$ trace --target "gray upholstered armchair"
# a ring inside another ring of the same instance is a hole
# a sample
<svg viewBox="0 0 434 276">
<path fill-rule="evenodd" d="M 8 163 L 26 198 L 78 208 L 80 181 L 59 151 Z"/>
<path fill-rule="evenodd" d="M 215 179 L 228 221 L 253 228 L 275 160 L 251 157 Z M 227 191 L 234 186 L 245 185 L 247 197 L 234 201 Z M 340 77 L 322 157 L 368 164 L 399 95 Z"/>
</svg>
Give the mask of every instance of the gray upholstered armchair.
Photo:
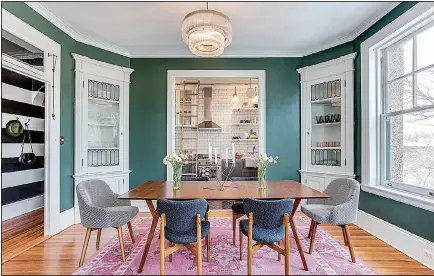
<svg viewBox="0 0 434 276">
<path fill-rule="evenodd" d="M 360 185 L 355 179 L 334 179 L 323 192 L 330 196 L 330 198 L 324 199 L 309 199 L 301 208 L 302 212 L 312 219 L 308 238 L 311 238 L 309 253 L 310 255 L 313 250 L 316 231 L 318 224 L 329 224 L 341 226 L 343 232 L 345 245 L 348 245 L 353 263 L 356 261 L 351 243 L 348 225 L 354 223 L 357 219 L 357 214 L 360 190 Z"/>
<path fill-rule="evenodd" d="M 122 227 L 127 223 L 133 244 L 135 241 L 134 235 L 130 221 L 134 218 L 139 211 L 137 207 L 131 205 L 131 201 L 117 199 L 118 195 L 112 192 L 107 183 L 101 180 L 94 180 L 89 180 L 79 183 L 76 189 L 81 221 L 82 225 L 87 228 L 87 230 L 79 265 L 82 266 L 84 260 L 91 232 L 97 230 L 97 236 L 96 247 L 99 248 L 100 239 L 102 228 L 117 228 L 121 248 L 122 260 L 125 261 L 125 255 L 123 242 Z"/>
</svg>

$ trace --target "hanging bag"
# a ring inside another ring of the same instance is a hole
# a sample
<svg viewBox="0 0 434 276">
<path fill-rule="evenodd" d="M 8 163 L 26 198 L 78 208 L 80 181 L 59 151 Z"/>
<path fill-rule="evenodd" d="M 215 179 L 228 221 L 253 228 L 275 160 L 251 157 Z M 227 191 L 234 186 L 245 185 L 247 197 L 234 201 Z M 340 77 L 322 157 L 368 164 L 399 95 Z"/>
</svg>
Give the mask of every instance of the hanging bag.
<svg viewBox="0 0 434 276">
<path fill-rule="evenodd" d="M 36 156 L 34 153 L 31 141 L 30 133 L 28 125 L 28 123 L 25 123 L 24 135 L 23 137 L 21 153 L 19 157 L 18 162 L 21 164 L 27 165 L 31 165 L 36 163 Z M 26 138 L 26 133 L 27 135 L 29 140 L 31 152 L 25 153 L 24 152 L 24 146 Z"/>
</svg>

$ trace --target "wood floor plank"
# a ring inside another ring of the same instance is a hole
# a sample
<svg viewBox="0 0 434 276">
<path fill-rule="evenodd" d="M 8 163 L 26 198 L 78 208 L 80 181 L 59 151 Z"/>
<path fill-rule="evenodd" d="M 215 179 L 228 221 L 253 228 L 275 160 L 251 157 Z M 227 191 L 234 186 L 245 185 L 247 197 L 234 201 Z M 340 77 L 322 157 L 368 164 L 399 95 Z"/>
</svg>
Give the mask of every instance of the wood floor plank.
<svg viewBox="0 0 434 276">
<path fill-rule="evenodd" d="M 85 235 L 86 229 L 80 225 L 74 225 L 12 259 L 6 262 L 2 266 L 2 275 L 45 274 L 70 274 L 78 268 L 78 264 Z M 380 274 L 411 275 L 434 275 L 433 271 L 414 260 L 354 225 L 351 225 L 350 228 L 353 245 L 356 257 L 362 260 Z M 339 227 L 326 225 L 320 225 L 319 228 L 328 232 L 342 244 L 344 243 L 341 229 Z M 117 234 L 116 229 L 103 229 L 101 237 L 100 249 Z M 96 231 L 94 231 L 91 236 L 87 253 L 86 262 L 96 251 Z M 227 214 L 219 211 L 216 216 L 222 216 Z"/>
</svg>

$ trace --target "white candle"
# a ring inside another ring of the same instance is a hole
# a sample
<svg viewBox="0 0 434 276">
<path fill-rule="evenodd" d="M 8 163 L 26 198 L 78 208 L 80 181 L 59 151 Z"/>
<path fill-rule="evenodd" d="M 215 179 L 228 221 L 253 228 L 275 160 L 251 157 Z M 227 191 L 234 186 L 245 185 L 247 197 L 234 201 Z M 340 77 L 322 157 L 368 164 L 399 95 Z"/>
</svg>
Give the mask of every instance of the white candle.
<svg viewBox="0 0 434 276">
<path fill-rule="evenodd" d="M 212 149 L 211 144 L 209 141 L 208 152 L 208 153 L 210 161 L 212 161 Z"/>
<path fill-rule="evenodd" d="M 228 166 L 228 148 L 225 148 L 225 152 L 226 166 Z"/>
<path fill-rule="evenodd" d="M 234 164 L 235 162 L 235 147 L 233 142 L 232 144 L 232 158 Z"/>
<path fill-rule="evenodd" d="M 217 157 L 217 148 L 214 148 L 215 160 L 215 161 L 216 166 L 218 162 Z"/>
</svg>

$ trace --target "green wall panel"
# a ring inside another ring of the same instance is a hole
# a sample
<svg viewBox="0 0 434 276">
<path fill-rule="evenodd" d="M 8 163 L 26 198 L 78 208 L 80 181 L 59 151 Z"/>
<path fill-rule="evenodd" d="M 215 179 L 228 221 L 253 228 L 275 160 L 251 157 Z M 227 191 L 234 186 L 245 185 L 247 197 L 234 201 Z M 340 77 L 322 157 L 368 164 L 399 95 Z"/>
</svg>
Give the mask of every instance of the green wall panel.
<svg viewBox="0 0 434 276">
<path fill-rule="evenodd" d="M 360 44 L 364 41 L 383 28 L 392 21 L 414 6 L 418 2 L 403 2 L 356 38 L 353 42 L 346 43 L 318 53 L 303 57 L 302 66 L 307 66 L 319 63 L 345 55 L 355 51 L 358 54 L 355 60 L 354 99 L 355 113 L 354 111 L 355 129 L 355 139 L 354 143 L 355 147 L 355 175 L 360 182 L 361 168 L 361 71 Z M 362 191 L 360 199 L 360 209 L 426 239 L 434 242 L 434 231 L 432 231 L 434 224 L 434 213 L 386 198 L 368 193 Z M 353 49 L 348 46 L 352 43 Z"/>
<path fill-rule="evenodd" d="M 22 20 L 35 28 L 61 45 L 61 54 L 60 105 L 60 132 L 65 138 L 65 142 L 60 148 L 61 161 L 60 176 L 60 210 L 64 211 L 73 207 L 74 202 L 73 195 L 73 181 L 72 177 L 74 169 L 74 102 L 75 86 L 74 71 L 75 65 L 74 60 L 71 54 L 76 53 L 103 61 L 129 67 L 129 58 L 90 46 L 78 43 L 65 33 L 37 13 L 23 2 L 2 2 L 2 7 Z"/>
<path fill-rule="evenodd" d="M 216 59 L 185 58 L 187 59 L 131 59 L 131 67 L 135 70 L 131 77 L 130 98 L 130 168 L 132 172 L 130 176 L 130 189 L 148 180 L 166 178 L 166 168 L 161 162 L 166 153 L 166 124 L 167 120 L 166 116 L 167 70 L 266 70 L 267 148 L 267 154 L 280 156 L 279 163 L 270 167 L 268 175 L 269 179 L 300 179 L 297 171 L 300 167 L 300 109 L 299 76 L 295 69 L 299 67 L 301 58 Z"/>
</svg>

